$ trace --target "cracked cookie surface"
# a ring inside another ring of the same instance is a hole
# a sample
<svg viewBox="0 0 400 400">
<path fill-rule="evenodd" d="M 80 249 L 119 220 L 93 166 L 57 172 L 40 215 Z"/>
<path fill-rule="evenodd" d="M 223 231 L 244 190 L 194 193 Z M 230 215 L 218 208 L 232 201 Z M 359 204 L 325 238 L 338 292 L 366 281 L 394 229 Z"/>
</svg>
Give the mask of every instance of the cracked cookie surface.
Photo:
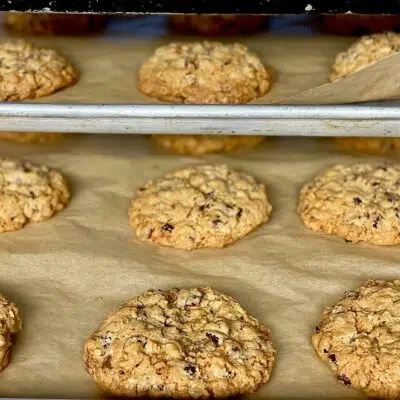
<svg viewBox="0 0 400 400">
<path fill-rule="evenodd" d="M 146 95 L 164 101 L 178 103 L 215 104 L 222 103 L 246 103 L 267 93 L 272 84 L 272 69 L 263 65 L 259 58 L 243 45 L 235 43 L 226 45 L 218 42 L 206 42 L 182 43 L 173 43 L 157 48 L 154 55 L 144 62 L 140 68 L 139 73 L 138 88 Z"/>
<path fill-rule="evenodd" d="M 269 219 L 272 209 L 267 197 L 265 185 L 258 182 L 250 175 L 230 169 L 227 165 L 203 165 L 186 168 L 168 173 L 162 177 L 151 181 L 139 188 L 129 210 L 129 221 L 139 239 L 153 243 L 188 250 L 206 247 L 220 248 L 232 243 L 244 236 Z"/>
<path fill-rule="evenodd" d="M 394 55 L 400 51 L 400 34 L 392 32 L 386 32 L 362 37 L 352 45 L 345 51 L 338 54 L 335 59 L 329 79 L 331 83 L 354 73 L 387 57 Z"/>
<path fill-rule="evenodd" d="M 178 154 L 199 155 L 220 152 L 228 152 L 241 149 L 249 149 L 261 143 L 266 138 L 263 136 L 244 136 L 236 135 L 232 136 L 220 135 L 152 135 L 153 144 L 161 150 Z"/>
<path fill-rule="evenodd" d="M 15 305 L 7 300 L 4 296 L 0 294 L 0 371 L 6 368 L 9 363 L 12 343 L 12 336 L 18 333 L 22 328 L 22 322 L 19 313 L 19 311 Z"/>
<path fill-rule="evenodd" d="M 313 345 L 320 358 L 327 362 L 342 383 L 362 391 L 369 397 L 387 399 L 399 399 L 400 392 L 400 279 L 392 282 L 387 281 L 371 280 L 348 294 L 333 307 L 328 307 L 324 312 L 322 320 L 312 338 Z"/>
<path fill-rule="evenodd" d="M 337 165 L 316 176 L 312 182 L 305 185 L 301 191 L 298 212 L 305 226 L 315 231 L 338 235 L 348 241 L 356 243 L 360 241 L 378 245 L 394 245 L 400 243 L 400 164 L 380 163 L 370 164 L 364 163 L 349 165 Z"/>
<path fill-rule="evenodd" d="M 29 99 L 33 99 L 45 96 L 74 84 L 78 78 L 77 72 L 67 59 L 57 54 L 54 50 L 42 48 L 28 43 L 22 40 L 10 41 L 0 44 L 0 100 L 5 101 L 11 101 Z"/>
<path fill-rule="evenodd" d="M 45 166 L 17 160 L 4 159 L 0 159 L 0 232 L 14 231 L 22 228 L 26 223 L 42 221 L 51 218 L 56 212 L 61 210 L 69 203 L 70 195 L 65 179 L 59 172 L 52 170 Z"/>
<path fill-rule="evenodd" d="M 84 356 L 86 369 L 102 389 L 115 395 L 136 397 L 145 396 L 151 397 L 192 398 L 227 397 L 254 392 L 269 380 L 275 357 L 275 352 L 269 337 L 269 330 L 252 317 L 233 298 L 209 288 L 190 288 L 192 289 L 149 290 L 125 303 L 122 307 L 112 312 L 86 342 Z"/>
</svg>

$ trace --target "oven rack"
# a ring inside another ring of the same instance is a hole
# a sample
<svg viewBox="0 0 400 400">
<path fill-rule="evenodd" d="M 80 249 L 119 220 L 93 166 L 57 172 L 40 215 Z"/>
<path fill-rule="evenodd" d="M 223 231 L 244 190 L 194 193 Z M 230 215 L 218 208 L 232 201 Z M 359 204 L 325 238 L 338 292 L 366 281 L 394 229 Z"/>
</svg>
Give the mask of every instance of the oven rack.
<svg viewBox="0 0 400 400">
<path fill-rule="evenodd" d="M 400 14 L 400 0 L 387 0 L 383 1 L 363 0 L 250 0 L 243 1 L 239 0 L 226 1 L 204 0 L 189 1 L 185 0 L 105 0 L 0 0 L 0 11 L 8 11 L 12 10 L 21 11 L 70 12 L 96 12 L 119 13 L 200 13 L 208 14 L 229 13 L 235 14 L 239 13 L 246 14 L 293 14 L 316 13 L 348 13 L 381 14 Z"/>
<path fill-rule="evenodd" d="M 43 104 L 21 103 L 0 103 L 0 130 L 19 132 L 23 131 L 38 132 L 69 132 L 99 134 L 105 133 L 124 134 L 155 134 L 159 133 L 180 134 L 232 134 L 278 136 L 368 136 L 373 137 L 400 136 L 400 101 L 393 101 L 348 105 L 313 105 L 309 106 L 297 105 L 174 105 L 167 104 L 135 105 L 105 104 Z"/>
</svg>

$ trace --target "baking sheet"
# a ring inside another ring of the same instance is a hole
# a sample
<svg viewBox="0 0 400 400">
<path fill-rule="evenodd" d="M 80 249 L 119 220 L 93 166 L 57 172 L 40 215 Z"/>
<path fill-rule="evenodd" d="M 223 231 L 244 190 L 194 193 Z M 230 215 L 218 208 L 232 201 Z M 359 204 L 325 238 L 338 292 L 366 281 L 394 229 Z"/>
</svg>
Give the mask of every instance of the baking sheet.
<svg viewBox="0 0 400 400">
<path fill-rule="evenodd" d="M 256 52 L 264 63 L 273 67 L 275 71 L 275 81 L 271 91 L 261 98 L 254 100 L 253 104 L 339 104 L 400 98 L 400 79 L 397 68 L 400 61 L 400 54 L 393 56 L 338 82 L 327 84 L 332 63 L 337 53 L 346 49 L 357 38 L 311 35 L 303 33 L 296 18 L 290 26 L 276 24 L 271 31 L 251 36 L 234 37 L 220 40 L 225 42 L 239 42 L 248 46 L 250 50 Z M 170 35 L 163 25 L 163 19 L 156 18 L 131 21 L 129 28 L 112 31 L 100 36 L 78 37 L 42 37 L 9 35 L 5 32 L 1 33 L 0 40 L 20 37 L 42 46 L 54 48 L 69 58 L 80 72 L 81 76 L 79 81 L 75 86 L 36 101 L 43 103 L 59 103 L 150 104 L 159 102 L 140 93 L 137 89 L 137 73 L 141 64 L 150 57 L 158 46 L 165 45 L 173 41 L 187 41 L 202 40 L 201 38 Z M 210 40 L 219 40 L 215 37 Z"/>
<path fill-rule="evenodd" d="M 314 398 L 340 399 L 361 397 L 358 393 L 337 383 L 328 366 L 317 358 L 310 343 L 310 336 L 322 313 L 323 308 L 334 303 L 348 290 L 370 278 L 393 279 L 399 277 L 400 247 L 381 247 L 347 244 L 341 239 L 314 233 L 303 227 L 295 211 L 300 187 L 322 169 L 334 163 L 376 159 L 372 157 L 343 154 L 333 149 L 328 139 L 272 139 L 253 151 L 228 155 L 210 155 L 199 158 L 165 155 L 151 151 L 147 137 L 127 136 L 71 136 L 61 141 L 36 146 L 1 143 L 0 156 L 13 156 L 47 164 L 62 171 L 69 180 L 73 195 L 70 205 L 51 220 L 29 225 L 17 232 L 1 234 L 0 257 L 0 291 L 16 302 L 23 313 L 24 329 L 17 339 L 11 364 L 0 376 L 0 397 L 83 398 L 102 396 L 84 370 L 82 356 L 83 342 L 113 307 L 149 288 L 164 288 L 208 285 L 234 296 L 249 312 L 271 328 L 273 342 L 277 350 L 277 362 L 270 381 L 253 399 Z M 246 238 L 224 249 L 206 249 L 188 252 L 145 244 L 136 240 L 127 220 L 127 211 L 136 188 L 148 180 L 173 169 L 206 162 L 225 163 L 254 175 L 266 184 L 273 211 L 271 220 Z"/>
</svg>

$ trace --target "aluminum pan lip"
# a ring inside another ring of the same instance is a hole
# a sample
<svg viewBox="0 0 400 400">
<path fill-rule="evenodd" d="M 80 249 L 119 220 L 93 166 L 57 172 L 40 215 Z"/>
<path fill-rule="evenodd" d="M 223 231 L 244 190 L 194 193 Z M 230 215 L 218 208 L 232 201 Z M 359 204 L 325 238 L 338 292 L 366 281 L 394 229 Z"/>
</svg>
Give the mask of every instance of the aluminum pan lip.
<svg viewBox="0 0 400 400">
<path fill-rule="evenodd" d="M 318 119 L 323 120 L 327 119 L 344 120 L 352 119 L 363 120 L 400 120 L 400 102 L 386 103 L 382 102 L 357 105 L 313 105 L 309 106 L 297 105 L 259 105 L 255 104 L 241 105 L 200 105 L 138 104 L 133 105 L 123 104 L 55 104 L 21 103 L 0 103 L 0 117 L 14 117 L 27 119 L 34 118 L 65 118 L 69 119 L 126 118 L 183 119 L 245 119 Z"/>
</svg>

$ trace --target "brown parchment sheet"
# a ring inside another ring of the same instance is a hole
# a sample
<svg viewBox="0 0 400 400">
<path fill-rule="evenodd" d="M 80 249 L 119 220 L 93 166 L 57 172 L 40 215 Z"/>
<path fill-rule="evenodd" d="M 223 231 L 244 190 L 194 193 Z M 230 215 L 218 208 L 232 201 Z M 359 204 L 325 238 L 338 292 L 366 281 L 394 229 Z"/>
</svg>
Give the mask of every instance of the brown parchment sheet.
<svg viewBox="0 0 400 400">
<path fill-rule="evenodd" d="M 262 61 L 273 68 L 275 72 L 275 81 L 271 91 L 261 98 L 254 100 L 253 104 L 338 104 L 391 99 L 400 97 L 400 78 L 398 72 L 400 55 L 395 55 L 338 82 L 328 85 L 328 78 L 336 53 L 347 49 L 357 38 L 315 35 L 309 36 L 290 34 L 281 34 L 279 30 L 257 34 L 252 36 L 234 37 L 227 39 L 213 38 L 209 40 L 220 40 L 227 43 L 238 42 L 246 45 L 259 56 Z M 57 103 L 150 104 L 159 102 L 144 95 L 137 89 L 137 73 L 141 64 L 150 57 L 158 46 L 165 45 L 173 41 L 186 41 L 203 40 L 198 37 L 189 37 L 166 34 L 156 34 L 157 29 L 151 27 L 148 31 L 138 33 L 135 29 L 115 35 L 104 35 L 84 37 L 42 37 L 9 35 L 5 32 L 1 32 L 0 40 L 22 38 L 33 43 L 55 49 L 69 58 L 80 72 L 80 79 L 77 85 L 35 101 L 43 103 Z"/>
<path fill-rule="evenodd" d="M 69 181 L 73 196 L 69 206 L 49 221 L 28 225 L 20 231 L 0 234 L 0 291 L 17 303 L 23 315 L 24 329 L 17 339 L 9 367 L 0 374 L 0 397 L 83 398 L 96 398 L 102 395 L 83 368 L 82 351 L 84 341 L 111 309 L 148 288 L 158 288 L 210 286 L 234 296 L 248 311 L 272 329 L 272 339 L 277 351 L 277 361 L 270 381 L 253 399 L 302 399 L 317 398 L 334 399 L 361 398 L 360 394 L 337 383 L 329 367 L 315 356 L 310 340 L 314 328 L 319 321 L 324 307 L 333 304 L 342 297 L 345 291 L 361 284 L 369 278 L 392 279 L 399 277 L 400 248 L 347 244 L 340 238 L 314 233 L 304 228 L 296 213 L 297 198 L 301 186 L 324 168 L 336 163 L 348 163 L 379 158 L 340 153 L 327 139 L 270 139 L 254 151 L 224 155 L 210 155 L 198 158 L 168 155 L 152 151 L 148 138 L 128 135 L 100 136 L 71 136 L 57 142 L 38 145 L 21 145 L 1 142 L 0 156 L 16 157 L 46 164 L 63 172 Z M 188 252 L 138 242 L 128 224 L 127 211 L 136 189 L 145 182 L 172 169 L 200 163 L 226 163 L 235 168 L 253 174 L 261 181 L 266 183 L 273 211 L 270 221 L 243 239 L 225 249 L 205 249 Z"/>
</svg>

